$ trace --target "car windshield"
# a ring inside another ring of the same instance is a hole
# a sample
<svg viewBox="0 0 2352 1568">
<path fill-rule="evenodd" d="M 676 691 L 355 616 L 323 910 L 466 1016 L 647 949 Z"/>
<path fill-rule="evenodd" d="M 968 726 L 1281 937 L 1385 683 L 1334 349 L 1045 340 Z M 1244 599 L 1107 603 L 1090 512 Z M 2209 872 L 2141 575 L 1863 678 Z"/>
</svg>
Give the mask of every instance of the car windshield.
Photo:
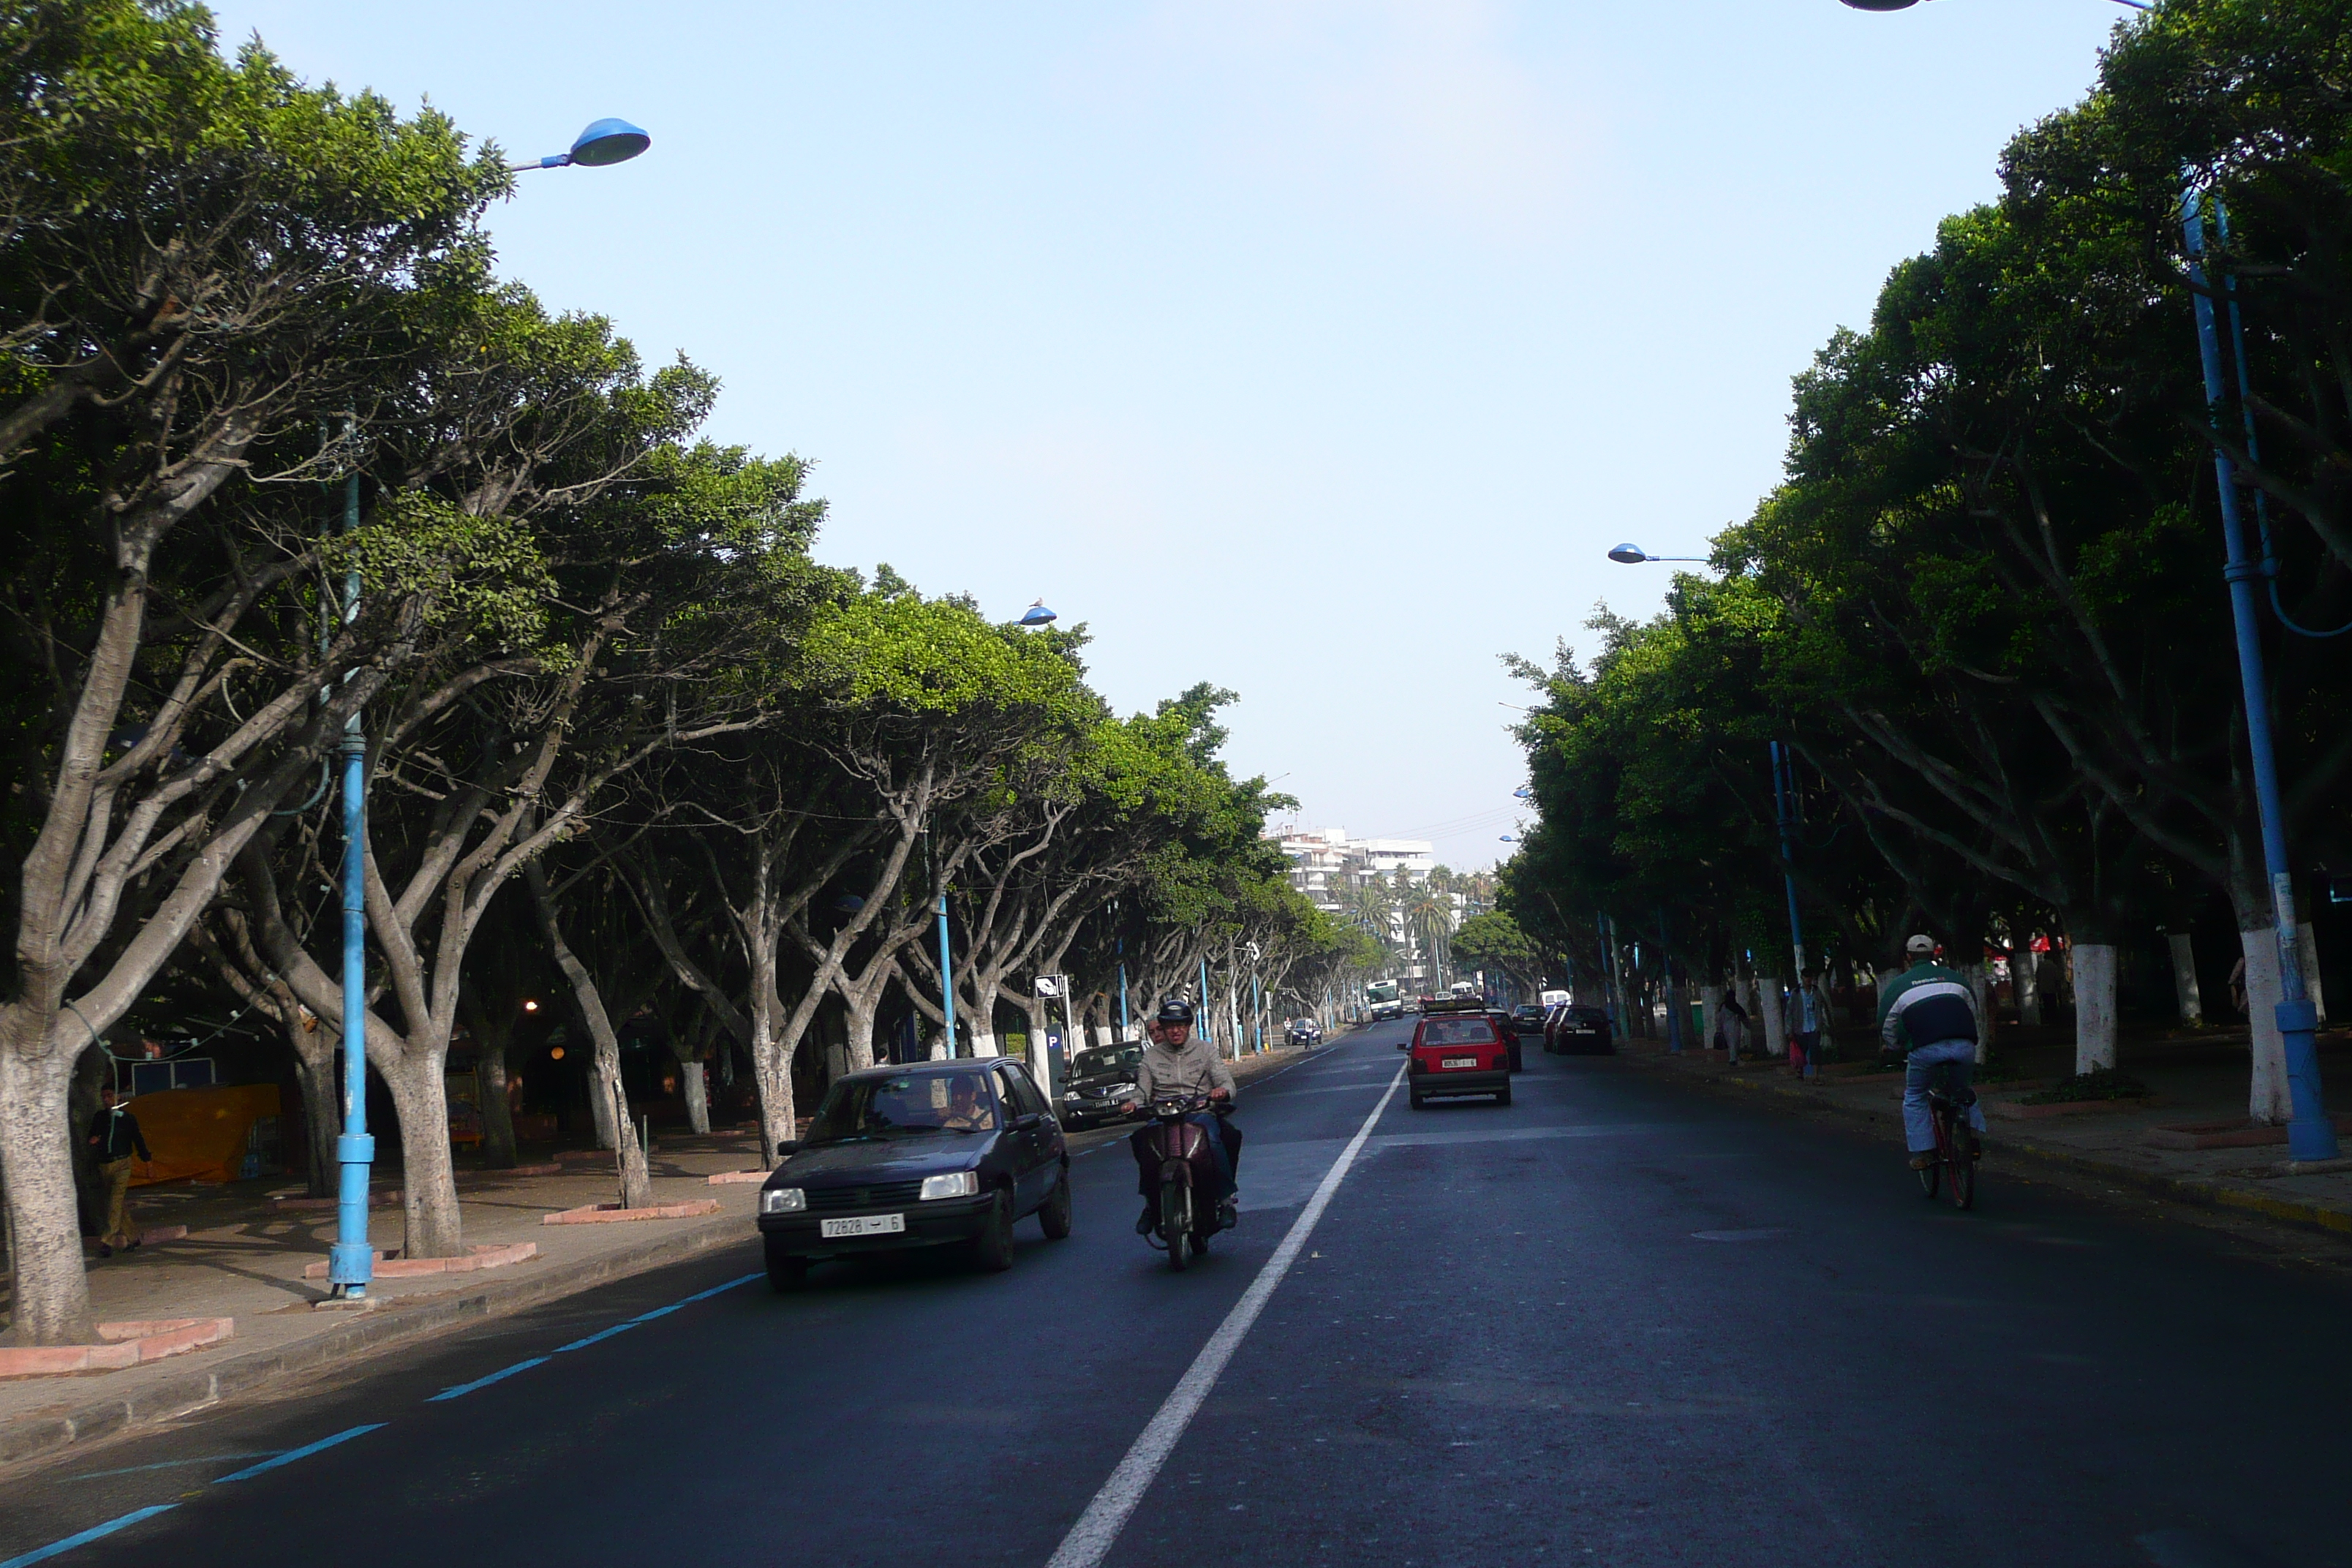
<svg viewBox="0 0 2352 1568">
<path fill-rule="evenodd" d="M 1073 1071 L 1076 1076 L 1100 1076 L 1115 1073 L 1131 1074 L 1139 1061 L 1142 1048 L 1139 1043 L 1094 1049 L 1081 1054 L 1075 1062 Z"/>
<path fill-rule="evenodd" d="M 1494 1043 L 1493 1027 L 1483 1019 L 1446 1019 L 1439 1018 L 1424 1024 L 1422 1043 L 1427 1046 L 1445 1046 Z"/>
<path fill-rule="evenodd" d="M 990 1131 L 997 1127 L 995 1105 L 982 1071 L 899 1075 L 844 1079 L 832 1087 L 812 1122 L 806 1142 L 819 1144 L 918 1134 Z"/>
</svg>

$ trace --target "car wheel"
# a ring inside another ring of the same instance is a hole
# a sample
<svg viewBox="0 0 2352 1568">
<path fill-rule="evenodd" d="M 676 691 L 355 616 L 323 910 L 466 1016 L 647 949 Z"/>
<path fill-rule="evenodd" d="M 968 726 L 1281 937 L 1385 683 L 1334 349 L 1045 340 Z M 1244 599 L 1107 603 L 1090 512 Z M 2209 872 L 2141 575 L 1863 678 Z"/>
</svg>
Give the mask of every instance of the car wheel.
<svg viewBox="0 0 2352 1568">
<path fill-rule="evenodd" d="M 1419 1091 L 1409 1091 L 1409 1099 L 1410 1108 L 1415 1110 L 1424 1109 L 1426 1104 L 1424 1097 Z"/>
<path fill-rule="evenodd" d="M 1512 1090 L 1507 1085 L 1496 1093 L 1496 1104 L 1507 1107 L 1512 1103 Z"/>
<path fill-rule="evenodd" d="M 994 1194 L 984 1226 L 973 1244 L 976 1260 L 982 1268 L 990 1272 L 1002 1272 L 1010 1268 L 1013 1259 L 1013 1205 L 1010 1193 L 1001 1187 Z"/>
<path fill-rule="evenodd" d="M 768 1246 L 765 1258 L 767 1277 L 772 1290 L 780 1294 L 788 1294 L 799 1291 L 804 1286 L 810 1265 L 808 1258 L 784 1253 L 772 1241 Z"/>
<path fill-rule="evenodd" d="M 1072 1200 L 1068 1172 L 1066 1166 L 1060 1173 L 1055 1185 L 1038 1213 L 1044 1233 L 1047 1238 L 1056 1240 L 1066 1238 L 1071 1234 L 1073 1226 Z"/>
</svg>

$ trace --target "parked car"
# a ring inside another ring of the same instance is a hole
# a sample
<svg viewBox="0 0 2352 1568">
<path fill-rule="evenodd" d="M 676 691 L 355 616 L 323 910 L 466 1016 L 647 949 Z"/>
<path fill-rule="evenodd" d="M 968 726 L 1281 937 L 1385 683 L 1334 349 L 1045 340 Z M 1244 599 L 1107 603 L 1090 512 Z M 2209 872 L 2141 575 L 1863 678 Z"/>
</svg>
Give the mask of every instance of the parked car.
<svg viewBox="0 0 2352 1568">
<path fill-rule="evenodd" d="M 1024 1068 L 1010 1060 L 956 1060 L 866 1069 L 835 1079 L 820 1104 L 804 1138 L 778 1144 L 782 1162 L 761 1186 L 757 1216 L 771 1286 L 781 1292 L 800 1287 L 811 1264 L 824 1258 L 959 1244 L 970 1246 L 980 1267 L 996 1272 L 1011 1267 L 1014 1221 L 1035 1213 L 1048 1238 L 1066 1238 L 1073 1226 L 1067 1155 L 1060 1127 Z"/>
<path fill-rule="evenodd" d="M 1538 1003 L 1523 1004 L 1516 1008 L 1513 1015 L 1515 1025 L 1522 1037 L 1540 1037 L 1549 1010 L 1545 1005 Z"/>
<path fill-rule="evenodd" d="M 1493 1017 L 1484 1012 L 1466 1012 L 1427 1015 L 1417 1026 L 1411 1039 L 1399 1047 L 1409 1051 L 1408 1086 L 1411 1107 L 1421 1110 L 1430 1099 L 1469 1094 L 1493 1095 L 1500 1105 L 1511 1103 L 1509 1047 Z"/>
<path fill-rule="evenodd" d="M 1324 1037 L 1318 1023 L 1312 1018 L 1303 1016 L 1289 1020 L 1285 1031 L 1289 1044 L 1296 1047 L 1309 1047 L 1319 1044 Z"/>
<path fill-rule="evenodd" d="M 1507 1044 L 1511 1071 L 1515 1073 L 1524 1070 L 1521 1041 L 1516 1017 L 1513 1014 L 1497 1009 L 1488 1010 L 1485 1016 L 1494 1022 L 1498 1032 Z"/>
<path fill-rule="evenodd" d="M 1606 1008 L 1596 1006 L 1571 1005 L 1557 1008 L 1546 1026 L 1545 1050 L 1554 1054 L 1589 1053 L 1613 1054 L 1613 1033 Z"/>
<path fill-rule="evenodd" d="M 1118 1043 L 1083 1050 L 1073 1058 L 1061 1099 L 1060 1120 L 1066 1128 L 1076 1130 L 1097 1125 L 1121 1116 L 1119 1106 L 1136 1094 L 1135 1074 L 1143 1047 L 1141 1041 Z"/>
</svg>

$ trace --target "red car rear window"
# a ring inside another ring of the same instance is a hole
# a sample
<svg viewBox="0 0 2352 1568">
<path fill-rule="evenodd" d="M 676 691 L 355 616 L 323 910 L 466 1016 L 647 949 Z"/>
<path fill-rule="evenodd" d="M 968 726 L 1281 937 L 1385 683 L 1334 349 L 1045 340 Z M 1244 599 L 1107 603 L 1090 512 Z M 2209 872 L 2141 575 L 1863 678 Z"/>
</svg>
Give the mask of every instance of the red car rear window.
<svg viewBox="0 0 2352 1568">
<path fill-rule="evenodd" d="M 1483 1018 L 1432 1019 L 1423 1025 L 1420 1044 L 1424 1046 L 1491 1045 L 1496 1043 L 1498 1038 L 1492 1025 Z"/>
</svg>

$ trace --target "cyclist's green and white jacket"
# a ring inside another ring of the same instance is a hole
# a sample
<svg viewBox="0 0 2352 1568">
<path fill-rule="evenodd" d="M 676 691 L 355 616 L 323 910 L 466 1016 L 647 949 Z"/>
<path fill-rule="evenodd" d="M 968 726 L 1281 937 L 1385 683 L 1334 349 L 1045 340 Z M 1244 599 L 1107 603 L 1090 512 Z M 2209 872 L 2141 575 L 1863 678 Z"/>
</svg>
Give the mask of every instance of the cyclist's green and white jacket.
<svg viewBox="0 0 2352 1568">
<path fill-rule="evenodd" d="M 1975 1043 L 1979 1038 L 1979 1023 L 1973 993 L 1959 973 L 1924 959 L 1881 989 L 1879 1024 L 1883 1047 L 1903 1053 L 1955 1039 Z"/>
</svg>

